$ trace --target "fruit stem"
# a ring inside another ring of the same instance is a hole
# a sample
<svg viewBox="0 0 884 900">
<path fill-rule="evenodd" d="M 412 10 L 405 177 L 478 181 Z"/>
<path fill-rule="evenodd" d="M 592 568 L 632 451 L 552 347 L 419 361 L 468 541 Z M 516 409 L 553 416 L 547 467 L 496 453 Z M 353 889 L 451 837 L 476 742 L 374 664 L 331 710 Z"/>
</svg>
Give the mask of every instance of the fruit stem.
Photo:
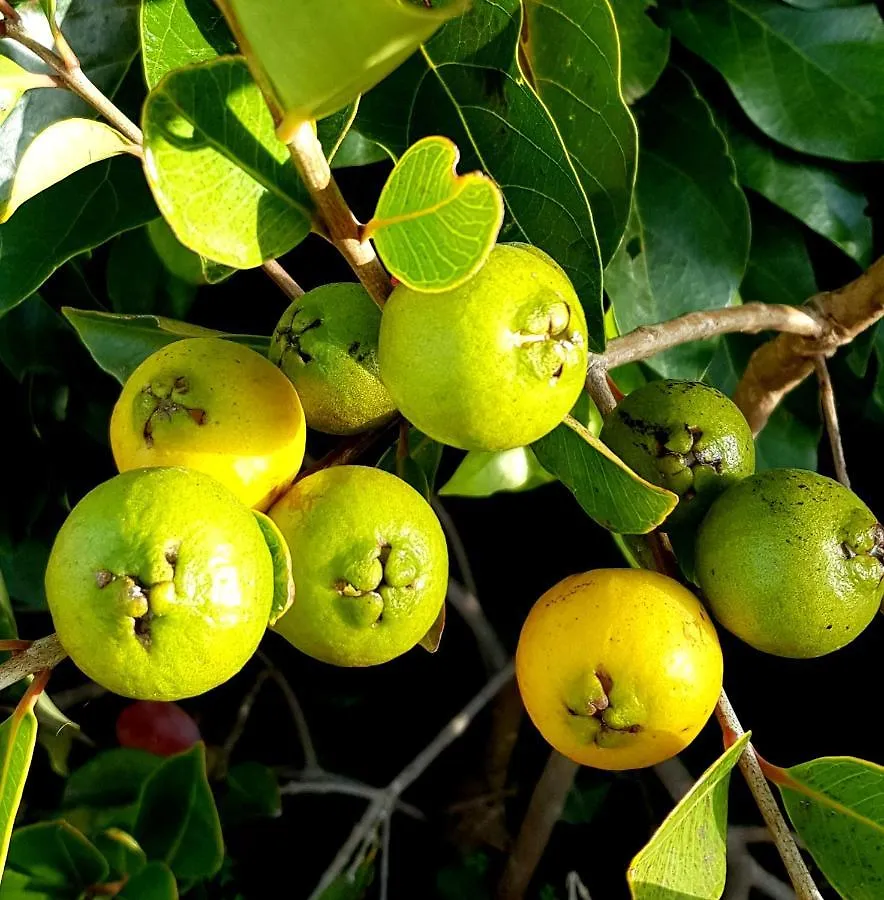
<svg viewBox="0 0 884 900">
<path fill-rule="evenodd" d="M 36 640 L 29 648 L 18 653 L 0 666 L 0 691 L 28 676 L 52 668 L 67 656 L 55 634 Z"/>
<path fill-rule="evenodd" d="M 822 896 L 817 888 L 803 859 L 767 781 L 759 758 L 752 744 L 748 743 L 738 761 L 738 765 L 746 781 L 770 832 L 799 900 L 822 900 Z M 724 734 L 737 738 L 743 735 L 744 731 L 726 694 L 722 691 L 715 713 Z"/>
<path fill-rule="evenodd" d="M 845 487 L 850 489 L 850 484 L 842 442 L 834 391 L 824 355 L 815 356 L 814 362 L 819 388 L 820 401 L 823 417 L 830 442 L 832 452 L 835 471 L 838 481 Z"/>
</svg>

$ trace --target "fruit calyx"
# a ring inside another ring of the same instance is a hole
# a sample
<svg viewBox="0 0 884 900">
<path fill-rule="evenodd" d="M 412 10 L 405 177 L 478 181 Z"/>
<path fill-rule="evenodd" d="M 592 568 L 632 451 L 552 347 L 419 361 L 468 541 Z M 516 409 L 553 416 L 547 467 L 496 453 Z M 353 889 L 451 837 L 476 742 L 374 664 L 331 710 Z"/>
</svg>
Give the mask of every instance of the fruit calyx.
<svg viewBox="0 0 884 900">
<path fill-rule="evenodd" d="M 286 328 L 278 328 L 277 335 L 285 342 L 282 352 L 279 365 L 282 366 L 282 359 L 287 353 L 294 352 L 305 365 L 313 361 L 313 356 L 301 347 L 301 339 L 304 334 L 319 327 L 323 324 L 321 318 L 312 319 L 305 324 L 296 324 L 296 320 L 301 310 L 295 310 L 290 325 Z"/>
<path fill-rule="evenodd" d="M 142 396 L 148 399 L 149 411 L 143 429 L 143 437 L 147 446 L 152 448 L 154 441 L 153 435 L 155 418 L 164 418 L 170 422 L 176 413 L 185 412 L 196 425 L 201 426 L 205 424 L 207 417 L 206 410 L 188 406 L 181 400 L 190 390 L 189 380 L 184 376 L 178 376 L 172 382 L 167 391 L 162 384 L 149 384 L 142 389 Z"/>
<path fill-rule="evenodd" d="M 642 725 L 634 721 L 627 704 L 622 708 L 616 707 L 611 697 L 614 685 L 613 680 L 609 674 L 601 668 L 597 668 L 594 672 L 576 685 L 565 699 L 565 707 L 572 723 L 581 735 L 583 739 L 604 748 L 622 744 L 626 736 L 638 733 L 642 730 Z"/>
<path fill-rule="evenodd" d="M 568 305 L 563 301 L 557 301 L 538 310 L 532 311 L 522 329 L 512 335 L 513 344 L 524 351 L 531 367 L 539 377 L 547 379 L 553 384 L 562 376 L 565 366 L 574 355 L 576 348 L 582 344 L 582 335 L 570 329 L 571 315 Z"/>
</svg>

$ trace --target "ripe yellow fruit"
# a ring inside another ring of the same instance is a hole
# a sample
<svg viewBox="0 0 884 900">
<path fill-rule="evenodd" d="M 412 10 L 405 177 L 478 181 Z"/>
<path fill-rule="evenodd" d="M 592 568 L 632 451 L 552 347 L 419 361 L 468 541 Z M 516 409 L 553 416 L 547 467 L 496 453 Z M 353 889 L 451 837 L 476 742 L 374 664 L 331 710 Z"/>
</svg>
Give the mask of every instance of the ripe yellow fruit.
<svg viewBox="0 0 884 900">
<path fill-rule="evenodd" d="M 248 506 L 265 511 L 291 483 L 303 461 L 306 433 L 304 414 L 297 393 L 289 380 L 267 359 L 245 346 L 216 338 L 190 338 L 167 345 L 144 360 L 129 377 L 113 410 L 109 435 L 114 457 L 120 472 L 143 467 L 180 466 L 197 470 L 216 478 Z"/>
<path fill-rule="evenodd" d="M 707 721 L 721 692 L 723 669 L 722 653 L 713 624 L 695 595 L 672 579 L 654 572 L 630 569 L 600 569 L 566 578 L 543 595 L 530 612 L 522 630 L 516 656 L 517 681 L 526 708 L 537 729 L 559 752 L 581 764 L 611 771 L 651 766 L 675 755 L 691 743 Z"/>
</svg>

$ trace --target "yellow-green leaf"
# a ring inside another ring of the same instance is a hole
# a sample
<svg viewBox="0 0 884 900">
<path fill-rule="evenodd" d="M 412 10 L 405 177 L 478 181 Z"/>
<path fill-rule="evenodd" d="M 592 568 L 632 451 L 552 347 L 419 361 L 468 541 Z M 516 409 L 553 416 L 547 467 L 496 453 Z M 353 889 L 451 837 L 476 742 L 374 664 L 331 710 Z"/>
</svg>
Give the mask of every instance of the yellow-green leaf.
<svg viewBox="0 0 884 900">
<path fill-rule="evenodd" d="M 501 191 L 480 171 L 458 176 L 456 169 L 460 154 L 455 144 L 447 138 L 435 136 L 419 140 L 401 158 L 385 184 L 373 218 L 366 226 L 365 235 L 373 238 L 379 254 L 387 267 L 398 280 L 417 291 L 436 292 L 452 289 L 466 281 L 483 265 L 492 249 L 503 220 L 504 206 Z"/>
<path fill-rule="evenodd" d="M 268 516 L 258 511 L 253 512 L 266 542 L 272 558 L 274 574 L 274 595 L 269 622 L 272 626 L 290 609 L 295 597 L 295 586 L 293 575 L 291 554 L 287 543 L 276 523 Z"/>
<path fill-rule="evenodd" d="M 633 858 L 627 876 L 633 900 L 674 900 L 681 898 L 696 900 L 719 900 L 724 889 L 726 876 L 727 804 L 730 775 L 750 736 L 745 734 L 711 765 L 667 817 L 646 846 Z"/>
<path fill-rule="evenodd" d="M 71 118 L 54 123 L 39 134 L 30 144 L 19 162 L 8 198 L 0 213 L 0 223 L 6 222 L 23 203 L 86 166 L 124 153 L 136 151 L 135 145 L 114 128 L 101 122 L 89 119 Z"/>
<path fill-rule="evenodd" d="M 8 57 L 0 56 L 0 125 L 2 123 L 25 91 L 34 87 L 51 87 L 55 85 L 48 76 L 28 72 Z"/>
<path fill-rule="evenodd" d="M 37 721 L 31 706 L 22 711 L 17 711 L 0 725 L 0 877 L 4 868 L 15 819 L 22 796 L 36 741 Z"/>
<path fill-rule="evenodd" d="M 300 123 L 332 114 L 375 85 L 414 52 L 442 23 L 466 9 L 464 0 L 444 0 L 431 9 L 410 0 L 302 0 L 262 0 L 218 0 L 256 78 L 275 109 L 281 139 L 288 141 Z"/>
</svg>

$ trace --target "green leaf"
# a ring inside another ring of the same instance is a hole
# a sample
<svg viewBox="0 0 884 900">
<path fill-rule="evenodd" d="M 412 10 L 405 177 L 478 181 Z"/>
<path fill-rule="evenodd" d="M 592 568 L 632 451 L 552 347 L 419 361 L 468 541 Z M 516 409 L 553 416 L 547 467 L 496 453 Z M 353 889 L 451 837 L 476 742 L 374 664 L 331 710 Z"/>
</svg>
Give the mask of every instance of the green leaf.
<svg viewBox="0 0 884 900">
<path fill-rule="evenodd" d="M 649 92 L 662 74 L 668 61 L 670 48 L 670 32 L 658 27 L 648 15 L 648 10 L 657 4 L 652 0 L 610 0 L 616 23 L 621 50 L 622 66 L 621 78 L 623 96 L 630 105 Z"/>
<path fill-rule="evenodd" d="M 89 886 L 102 882 L 108 874 L 109 868 L 103 856 L 81 833 L 64 821 L 42 822 L 17 829 L 13 834 L 9 846 L 7 865 L 10 869 L 29 878 L 29 889 L 57 893 L 63 897 L 78 898 Z"/>
<path fill-rule="evenodd" d="M 158 769 L 162 762 L 161 758 L 147 752 L 130 748 L 113 748 L 100 753 L 72 773 L 65 786 L 61 807 L 67 809 L 77 807 L 109 807 L 124 806 L 135 802 L 148 778 Z"/>
<path fill-rule="evenodd" d="M 727 811 L 728 789 L 731 772 L 749 739 L 746 733 L 708 768 L 667 817 L 649 842 L 632 860 L 627 875 L 633 900 L 674 900 L 680 898 L 699 900 L 719 900 L 724 890 L 726 873 Z"/>
<path fill-rule="evenodd" d="M 866 213 L 868 201 L 861 189 L 847 176 L 753 139 L 730 123 L 725 130 L 740 180 L 743 185 L 756 191 L 784 210 L 790 213 L 814 231 L 831 241 L 864 267 L 870 265 L 872 253 L 872 221 Z"/>
<path fill-rule="evenodd" d="M 596 781 L 586 785 L 581 785 L 579 777 L 582 772 L 578 774 L 578 780 L 569 791 L 561 817 L 561 821 L 571 824 L 587 824 L 594 819 L 608 795 L 612 786 L 612 782 L 608 780 Z"/>
<path fill-rule="evenodd" d="M 480 498 L 487 497 L 499 492 L 523 492 L 557 480 L 540 465 L 535 454 L 529 446 L 498 452 L 471 451 L 466 455 L 448 481 L 439 491 L 440 496 L 458 496 Z"/>
<path fill-rule="evenodd" d="M 627 467 L 601 441 L 578 422 L 569 416 L 562 424 L 532 446 L 542 466 L 561 481 L 574 495 L 586 513 L 598 523 L 611 531 L 628 534 L 645 534 L 661 524 L 679 501 L 675 494 L 646 482 Z"/>
<path fill-rule="evenodd" d="M 229 277 L 235 270 L 202 257 L 188 249 L 177 239 L 165 220 L 160 218 L 148 223 L 147 234 L 153 249 L 167 271 L 185 283 L 194 286 L 217 283 Z"/>
<path fill-rule="evenodd" d="M 365 227 L 366 237 L 371 237 L 383 262 L 397 279 L 412 289 L 428 292 L 439 292 L 456 288 L 475 274 L 488 258 L 503 221 L 503 200 L 498 187 L 479 171 L 459 176 L 456 169 L 459 158 L 458 148 L 446 137 L 427 137 L 413 144 L 400 159 L 383 188 L 373 218 Z"/>
<path fill-rule="evenodd" d="M 16 711 L 0 725 L 0 877 L 5 866 L 10 840 L 31 762 L 36 741 L 37 721 L 32 708 L 21 711 Z"/>
<path fill-rule="evenodd" d="M 7 116 L 11 113 L 14 106 L 27 90 L 38 87 L 53 87 L 53 82 L 45 75 L 28 72 L 12 60 L 4 56 L 0 56 L 0 125 L 2 125 Z"/>
<path fill-rule="evenodd" d="M 620 52 L 614 16 L 607 0 L 525 0 L 521 46 L 533 84 L 556 125 L 590 205 L 603 265 L 608 262 L 618 246 L 626 228 L 635 181 L 638 140 L 635 122 L 621 94 L 620 77 Z"/>
<path fill-rule="evenodd" d="M 288 142 L 300 123 L 333 114 L 379 82 L 412 54 L 442 23 L 463 11 L 465 0 L 438 3 L 431 9 L 403 0 L 337 0 L 332 5 L 325 0 L 265 0 L 259 6 L 250 0 L 220 0 L 220 5 L 263 90 L 281 121 L 279 132 L 282 139 Z M 309 35 L 309 39 L 291 40 L 292 35 Z"/>
<path fill-rule="evenodd" d="M 179 879 L 202 879 L 212 876 L 220 869 L 224 856 L 224 847 L 215 802 L 206 776 L 205 749 L 201 743 L 187 751 L 164 761 L 145 784 L 141 795 L 137 819 L 133 833 L 149 859 L 165 862 Z"/>
<path fill-rule="evenodd" d="M 391 157 L 382 146 L 367 138 L 356 130 L 351 128 L 338 146 L 334 155 L 329 161 L 334 169 L 367 165 L 382 161 L 388 161 Z"/>
<path fill-rule="evenodd" d="M 78 738 L 84 742 L 91 743 L 81 732 L 80 727 L 61 711 L 44 691 L 37 698 L 34 709 L 38 720 L 38 741 L 47 752 L 52 770 L 61 777 L 67 778 L 70 774 L 68 763 L 68 759 L 74 740 Z"/>
<path fill-rule="evenodd" d="M 135 876 L 128 880 L 121 892 L 116 896 L 121 900 L 178 900 L 178 890 L 175 878 L 169 867 L 160 862 L 151 862 L 138 872 Z"/>
<path fill-rule="evenodd" d="M 263 513 L 253 509 L 254 515 L 264 537 L 273 561 L 274 583 L 274 594 L 269 623 L 271 625 L 275 624 L 290 608 L 295 598 L 295 584 L 293 578 L 292 559 L 288 544 L 279 528 L 271 518 Z"/>
<path fill-rule="evenodd" d="M 189 65 L 210 60 L 222 55 L 237 53 L 236 44 L 222 14 L 211 0 L 146 0 L 141 5 L 141 36 L 143 55 L 143 65 L 148 88 L 153 89 L 168 72 Z"/>
<path fill-rule="evenodd" d="M 274 818 L 281 815 L 282 810 L 280 790 L 276 776 L 271 769 L 257 762 L 245 762 L 231 767 L 227 776 L 227 791 L 221 799 L 220 808 L 223 820 L 227 823 L 239 824 L 257 818 Z"/>
<path fill-rule="evenodd" d="M 114 377 L 122 384 L 140 363 L 152 353 L 168 344 L 185 338 L 215 336 L 241 343 L 266 356 L 270 339 L 251 335 L 234 335 L 159 316 L 114 314 L 88 310 L 78 310 L 65 307 L 61 311 L 75 329 L 84 344 L 99 366 Z"/>
<path fill-rule="evenodd" d="M 119 828 L 110 828 L 93 837 L 93 843 L 106 859 L 110 868 L 110 879 L 115 880 L 120 880 L 132 875 L 143 869 L 147 861 L 144 852 L 132 836 Z"/>
<path fill-rule="evenodd" d="M 847 757 L 824 757 L 778 771 L 774 781 L 779 789 L 791 821 L 813 859 L 826 878 L 842 897 L 852 900 L 878 900 L 884 893 L 884 768 L 864 760 Z"/>
<path fill-rule="evenodd" d="M 276 138 L 270 114 L 242 59 L 225 57 L 169 73 L 149 95 L 143 111 L 146 174 L 160 210 L 180 241 L 196 253 L 234 268 L 251 268 L 287 252 L 303 240 L 311 229 L 307 195 L 284 145 Z"/>
<path fill-rule="evenodd" d="M 357 130 L 398 157 L 418 137 L 442 133 L 456 143 L 464 156 L 465 166 L 483 169 L 503 191 L 507 214 L 501 240 L 530 243 L 545 251 L 563 267 L 579 295 L 586 314 L 592 347 L 599 349 L 604 345 L 601 296 L 601 260 L 587 199 L 559 133 L 545 107 L 525 79 L 517 63 L 521 16 L 520 0 L 473 0 L 470 12 L 445 26 L 406 64 L 361 100 L 355 123 Z"/>
<path fill-rule="evenodd" d="M 145 223 L 156 216 L 156 209 L 137 163 L 133 159 L 117 158 L 87 167 L 35 197 L 8 222 L 0 226 L 0 316 L 34 292 L 61 265 L 79 254 L 98 246 L 116 235 Z"/>
<path fill-rule="evenodd" d="M 626 333 L 640 326 L 660 322 L 691 311 L 728 306 L 735 301 L 748 256 L 750 234 L 749 211 L 723 136 L 712 119 L 711 111 L 684 74 L 671 71 L 643 102 L 639 119 L 641 155 L 632 218 L 623 243 L 607 269 L 605 287 L 611 297 L 619 330 Z M 714 341 L 689 343 L 649 358 L 648 365 L 666 378 L 700 379 L 714 352 Z"/>
<path fill-rule="evenodd" d="M 103 123 L 89 119 L 71 118 L 54 123 L 34 138 L 20 159 L 6 203 L 0 209 L 0 224 L 5 223 L 22 204 L 88 165 L 136 150 L 135 146 L 117 130 Z"/>
<path fill-rule="evenodd" d="M 804 152 L 849 161 L 884 160 L 884 82 L 881 61 L 884 51 L 884 24 L 874 4 L 841 9 L 800 10 L 774 0 L 725 0 L 715 3 L 692 0 L 666 13 L 674 35 L 723 74 L 741 107 L 759 128 L 777 141 Z"/>
<path fill-rule="evenodd" d="M 413 481 L 408 481 L 414 486 L 414 482 L 420 485 L 417 489 L 427 496 L 433 493 L 437 472 L 441 461 L 443 446 L 411 426 L 408 436 L 408 459 L 420 470 L 420 474 L 413 473 Z M 376 466 L 401 477 L 397 451 L 398 447 L 398 442 L 384 452 Z"/>
</svg>

